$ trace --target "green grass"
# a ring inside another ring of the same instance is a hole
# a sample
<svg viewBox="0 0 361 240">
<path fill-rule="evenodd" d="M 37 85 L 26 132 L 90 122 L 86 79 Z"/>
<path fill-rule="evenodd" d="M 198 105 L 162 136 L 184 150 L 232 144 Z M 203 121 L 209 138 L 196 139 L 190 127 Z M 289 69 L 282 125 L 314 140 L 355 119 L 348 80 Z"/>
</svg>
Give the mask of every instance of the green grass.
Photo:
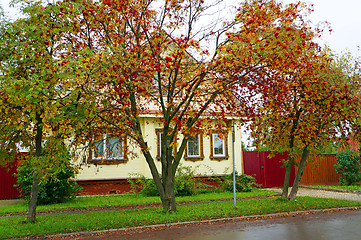
<svg viewBox="0 0 361 240">
<path fill-rule="evenodd" d="M 361 206 L 361 202 L 355 202 L 343 200 L 329 199 L 323 199 L 308 197 L 300 197 L 296 199 L 298 201 L 289 201 L 278 197 L 270 199 L 259 199 L 238 201 L 236 210 L 233 206 L 233 202 L 222 202 L 203 204 L 178 206 L 178 212 L 169 214 L 165 214 L 160 207 L 155 208 L 127 209 L 119 211 L 90 212 L 86 213 L 51 215 L 38 216 L 36 224 L 22 223 L 25 217 L 0 218 L 0 238 L 8 238 L 23 237 L 33 235 L 44 235 L 69 232 L 88 231 L 107 229 L 122 228 L 155 224 L 212 219 L 245 216 L 283 212 L 289 212 L 302 210 L 332 208 L 338 207 Z"/>
<path fill-rule="evenodd" d="M 52 211 L 57 211 L 63 209 L 96 207 L 117 206 L 139 205 L 160 203 L 160 197 L 147 197 L 141 196 L 134 194 L 129 194 L 125 195 L 104 196 L 82 197 L 78 197 L 69 201 L 64 203 L 45 205 L 37 206 L 37 212 Z M 182 197 L 176 197 L 176 202 L 189 202 L 212 201 L 231 199 L 233 198 L 233 193 L 225 192 L 218 193 L 209 193 L 190 196 Z M 24 203 L 13 204 L 15 205 L 4 206 L 0 208 L 0 214 L 17 213 L 23 213 L 27 212 L 27 203 L 23 202 Z M 260 189 L 255 189 L 253 192 L 237 193 L 237 198 L 241 199 L 255 197 L 272 195 L 276 194 L 276 192 Z"/>
<path fill-rule="evenodd" d="M 334 185 L 312 185 L 312 187 L 326 188 L 335 189 L 347 190 L 352 191 L 361 190 L 361 185 L 348 186 Z"/>
</svg>

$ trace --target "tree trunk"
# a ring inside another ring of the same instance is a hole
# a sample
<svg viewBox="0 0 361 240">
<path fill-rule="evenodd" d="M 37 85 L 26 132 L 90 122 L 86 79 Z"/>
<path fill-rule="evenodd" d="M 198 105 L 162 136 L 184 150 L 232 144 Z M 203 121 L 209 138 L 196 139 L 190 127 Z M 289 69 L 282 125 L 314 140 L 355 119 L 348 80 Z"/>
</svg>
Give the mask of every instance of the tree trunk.
<svg viewBox="0 0 361 240">
<path fill-rule="evenodd" d="M 162 161 L 162 187 L 164 188 L 159 191 L 164 211 L 167 212 L 177 212 L 176 206 L 175 193 L 175 179 L 176 171 L 185 149 L 187 141 L 188 136 L 183 139 L 181 144 L 175 156 L 173 156 L 173 148 L 166 145 L 161 145 L 165 150 L 161 153 L 165 155 L 164 160 L 161 155 Z M 162 135 L 167 136 L 165 133 Z M 167 142 L 165 140 L 161 142 Z M 159 188 L 158 186 L 158 190 L 160 190 Z"/>
<path fill-rule="evenodd" d="M 28 219 L 31 223 L 35 223 L 36 219 L 36 212 L 37 202 L 39 190 L 39 184 L 40 180 L 39 179 L 38 172 L 34 169 L 32 186 L 30 196 L 28 211 Z M 36 113 L 36 126 L 35 147 L 35 153 L 36 157 L 40 157 L 42 154 L 42 138 L 43 132 L 42 119 L 40 113 Z"/>
<path fill-rule="evenodd" d="M 290 135 L 289 145 L 288 162 L 286 166 L 286 170 L 282 195 L 284 198 L 288 197 L 288 191 L 290 179 L 291 172 L 292 170 L 292 166 L 294 163 L 293 151 L 295 138 L 294 134 L 296 129 L 298 125 L 298 122 L 301 112 L 299 109 L 296 113 L 294 120 L 292 122 L 292 127 L 289 137 Z"/>
<path fill-rule="evenodd" d="M 164 189 L 164 194 L 161 198 L 164 211 L 168 213 L 169 212 L 176 212 L 176 205 L 174 189 L 174 182 L 168 176 L 168 179 L 164 179 L 166 182 Z"/>
<path fill-rule="evenodd" d="M 175 196 L 174 189 L 174 179 L 175 174 L 173 174 L 173 168 L 172 161 L 173 157 L 172 156 L 172 152 L 168 152 L 165 161 L 166 159 L 166 168 L 164 172 L 164 175 L 162 175 L 163 181 L 164 194 L 162 202 L 164 202 L 163 207 L 164 211 L 167 212 L 176 212 Z"/>
<path fill-rule="evenodd" d="M 170 173 L 168 173 L 169 169 L 172 169 L 172 166 L 167 167 L 169 168 L 163 169 L 162 167 L 162 174 L 161 179 L 157 169 L 157 168 L 151 155 L 144 141 L 140 141 L 141 148 L 148 164 L 150 168 L 152 176 L 159 193 L 161 200 L 163 208 L 165 212 L 176 211 L 175 197 L 174 190 L 174 185 L 173 181 L 174 179 L 170 181 L 170 180 L 167 179 L 172 177 L 171 171 Z M 166 164 L 163 165 L 166 166 Z"/>
<path fill-rule="evenodd" d="M 35 223 L 36 219 L 36 211 L 37 203 L 39 188 L 39 179 L 37 171 L 34 171 L 33 175 L 33 179 L 31 191 L 30 196 L 28 212 L 28 221 L 32 222 L 30 223 Z"/>
<path fill-rule="evenodd" d="M 298 190 L 301 179 L 306 163 L 306 161 L 310 152 L 308 148 L 308 146 L 305 146 L 303 150 L 302 156 L 301 159 L 298 170 L 296 174 L 292 189 L 290 194 L 288 197 L 289 200 L 295 200 Z"/>
<path fill-rule="evenodd" d="M 285 175 L 283 188 L 282 193 L 282 197 L 286 198 L 288 195 L 288 191 L 289 187 L 290 177 L 292 169 L 293 161 L 294 163 L 293 158 L 289 157 L 288 162 L 286 166 L 286 170 Z"/>
<path fill-rule="evenodd" d="M 167 212 L 176 212 L 175 187 L 174 183 L 176 171 L 180 161 L 181 160 L 187 144 L 187 140 L 189 136 L 183 139 L 181 144 L 175 156 L 173 154 L 173 147 L 167 145 L 169 135 L 167 131 L 163 133 L 161 141 L 161 154 L 162 174 L 160 175 L 156 166 L 154 160 L 149 151 L 146 143 L 142 137 L 141 130 L 140 126 L 136 129 L 140 136 L 137 140 L 141 147 L 142 152 L 145 157 L 149 167 L 160 196 L 164 211 Z M 173 135 L 170 139 L 174 139 Z M 136 124 L 138 127 L 139 123 Z"/>
</svg>

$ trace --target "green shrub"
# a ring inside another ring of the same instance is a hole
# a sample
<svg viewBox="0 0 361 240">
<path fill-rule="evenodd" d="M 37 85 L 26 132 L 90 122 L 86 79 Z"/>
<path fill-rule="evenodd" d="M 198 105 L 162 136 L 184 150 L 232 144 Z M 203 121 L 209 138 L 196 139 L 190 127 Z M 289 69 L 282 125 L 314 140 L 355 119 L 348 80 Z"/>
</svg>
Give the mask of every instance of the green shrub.
<svg viewBox="0 0 361 240">
<path fill-rule="evenodd" d="M 207 184 L 201 182 L 201 180 L 195 177 L 195 170 L 190 167 L 186 167 L 180 165 L 177 171 L 175 179 L 175 196 L 190 196 L 196 194 L 213 192 L 228 191 L 233 191 L 233 174 L 226 175 L 222 179 L 220 176 L 221 188 L 216 188 Z M 143 195 L 148 196 L 159 196 L 158 190 L 153 180 L 154 179 L 148 179 L 141 175 L 137 174 L 132 175 L 133 178 L 127 179 L 131 186 L 133 192 L 138 192 Z M 238 192 L 249 192 L 258 186 L 255 182 L 255 178 L 251 176 L 245 174 L 239 175 L 236 172 L 236 188 Z M 218 182 L 217 179 L 219 178 L 212 179 Z"/>
<path fill-rule="evenodd" d="M 175 179 L 175 195 L 178 196 L 190 196 L 196 193 L 197 187 L 197 186 L 199 182 L 200 181 L 195 178 L 195 170 L 190 167 L 187 167 L 180 165 L 177 170 L 177 171 Z"/>
<path fill-rule="evenodd" d="M 361 179 L 361 175 L 360 171 L 361 167 L 359 160 L 359 156 L 358 152 L 349 150 L 345 150 L 347 151 L 339 152 L 336 156 L 337 164 L 334 165 L 337 172 L 341 175 L 339 180 L 341 185 L 348 186 L 353 185 L 357 185 L 358 183 Z"/>
<path fill-rule="evenodd" d="M 74 181 L 69 180 L 75 176 L 74 172 L 70 166 L 63 169 L 55 176 L 50 178 L 41 179 L 39 186 L 38 204 L 48 204 L 64 202 L 76 196 L 74 193 L 79 188 Z M 17 183 L 17 187 L 19 188 L 21 196 L 28 200 L 30 195 L 32 184 L 32 170 L 24 165 L 18 166 Z"/>
<path fill-rule="evenodd" d="M 146 177 L 138 173 L 134 173 L 136 174 L 130 174 L 130 178 L 127 179 L 128 183 L 130 183 L 131 188 L 131 192 L 136 193 L 147 196 L 159 196 L 159 193 L 157 188 L 153 180 L 153 179 L 146 178 Z"/>
<path fill-rule="evenodd" d="M 18 187 L 21 195 L 24 199 L 28 200 L 31 192 L 34 167 L 39 173 L 40 182 L 39 185 L 38 204 L 50 204 L 63 202 L 75 197 L 74 191 L 81 189 L 76 183 L 77 182 L 70 180 L 75 177 L 76 171 L 74 167 L 70 163 L 70 154 L 65 150 L 63 146 L 59 148 L 56 146 L 57 153 L 53 156 L 50 156 L 44 149 L 44 156 L 40 158 L 35 158 L 31 160 L 24 162 L 18 166 L 16 175 L 17 180 L 17 184 L 14 186 Z M 40 161 L 44 163 L 48 163 L 47 167 L 41 166 Z"/>
<path fill-rule="evenodd" d="M 190 167 L 187 167 L 180 165 L 177 170 L 174 182 L 175 188 L 175 196 L 189 196 L 197 193 L 197 190 L 202 183 L 195 178 L 195 170 Z M 131 185 L 132 191 L 136 192 L 140 189 L 139 193 L 146 196 L 159 196 L 158 190 L 153 180 L 154 179 L 148 179 L 138 174 L 133 174 L 132 176 L 137 178 L 128 179 L 128 181 Z"/>
<path fill-rule="evenodd" d="M 76 196 L 74 192 L 79 189 L 75 181 L 69 180 L 76 176 L 72 167 L 69 166 L 64 168 L 55 176 L 43 179 L 41 179 L 39 186 L 38 204 L 48 204 L 64 202 Z M 17 170 L 18 170 L 17 179 L 17 187 L 19 187 L 20 193 L 24 199 L 28 200 L 30 195 L 32 184 L 32 170 L 25 165 L 20 165 Z"/>
<path fill-rule="evenodd" d="M 144 179 L 141 185 L 141 191 L 139 193 L 146 196 L 159 196 L 159 193 L 154 181 L 152 180 L 154 179 Z"/>
<path fill-rule="evenodd" d="M 238 175 L 237 171 L 236 174 L 236 188 L 237 192 L 251 192 L 256 185 L 255 180 L 256 179 L 252 176 L 244 174 Z M 227 175 L 223 178 L 222 187 L 224 191 L 233 191 L 233 173 Z"/>
</svg>

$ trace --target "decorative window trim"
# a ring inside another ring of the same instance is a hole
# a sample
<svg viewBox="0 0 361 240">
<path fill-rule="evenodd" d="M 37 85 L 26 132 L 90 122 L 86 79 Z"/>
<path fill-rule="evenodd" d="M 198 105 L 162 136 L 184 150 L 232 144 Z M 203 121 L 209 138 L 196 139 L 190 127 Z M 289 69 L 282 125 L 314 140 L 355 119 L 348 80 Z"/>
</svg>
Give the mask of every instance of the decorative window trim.
<svg viewBox="0 0 361 240">
<path fill-rule="evenodd" d="M 118 136 L 119 139 L 122 143 L 122 147 L 123 157 L 121 158 L 116 158 L 98 157 L 94 157 L 94 149 L 91 150 L 91 154 L 90 161 L 88 161 L 92 164 L 99 165 L 114 165 L 128 162 L 127 151 L 126 153 L 127 147 L 127 143 L 126 136 L 123 134 L 122 134 Z M 104 140 L 105 149 L 105 153 L 106 155 L 107 141 L 108 135 L 112 135 L 108 133 L 103 133 L 105 134 L 97 134 L 94 136 L 102 136 L 103 142 Z"/>
<path fill-rule="evenodd" d="M 186 147 L 185 152 L 184 159 L 188 161 L 194 161 L 192 162 L 200 161 L 204 159 L 203 146 L 203 136 L 204 135 L 200 134 L 195 135 L 198 136 L 199 142 L 199 147 L 200 155 L 198 156 L 188 156 L 188 143 L 189 143 L 188 141 Z"/>
<path fill-rule="evenodd" d="M 163 132 L 163 128 L 159 129 L 160 128 L 156 129 L 155 128 L 157 140 L 157 154 L 156 158 L 159 162 L 160 161 L 161 151 L 160 147 L 162 146 L 160 146 L 161 140 L 161 135 Z M 176 149 L 177 148 L 173 147 L 173 154 L 175 157 L 176 153 Z M 176 139 L 176 136 L 175 137 Z"/>
<path fill-rule="evenodd" d="M 219 131 L 212 131 L 210 134 L 210 159 L 213 160 L 220 161 L 224 160 L 228 160 L 229 157 L 228 152 L 228 133 L 223 133 Z M 214 152 L 213 145 L 213 135 L 216 134 L 222 134 L 222 137 L 224 145 L 224 151 L 225 151 L 224 155 L 220 155 L 218 156 L 213 153 Z"/>
</svg>

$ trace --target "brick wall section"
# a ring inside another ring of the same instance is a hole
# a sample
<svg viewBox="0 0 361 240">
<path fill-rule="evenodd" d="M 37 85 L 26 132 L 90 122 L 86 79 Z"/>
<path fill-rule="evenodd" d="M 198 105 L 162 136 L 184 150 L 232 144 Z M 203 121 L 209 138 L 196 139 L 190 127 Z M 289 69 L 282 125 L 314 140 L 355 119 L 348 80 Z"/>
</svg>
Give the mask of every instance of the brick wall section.
<svg viewBox="0 0 361 240">
<path fill-rule="evenodd" d="M 217 177 L 197 177 L 197 179 L 198 179 L 203 183 L 208 185 L 214 187 L 214 188 L 219 187 L 221 186 L 221 182 L 219 181 Z"/>
<path fill-rule="evenodd" d="M 76 193 L 77 196 L 94 195 L 103 195 L 116 194 L 120 194 L 129 193 L 131 190 L 130 185 L 127 181 L 126 179 L 119 179 L 117 180 L 91 180 L 87 181 L 81 180 L 83 181 L 77 181 L 78 185 L 83 188 L 83 189 L 77 192 Z"/>
<path fill-rule="evenodd" d="M 131 191 L 131 187 L 129 183 L 128 184 L 127 179 L 117 179 L 115 180 L 79 180 L 77 181 L 78 185 L 82 187 L 83 189 L 79 191 L 75 192 L 77 196 L 102 195 L 119 194 L 130 193 Z M 210 178 L 206 177 L 198 177 L 201 181 L 202 182 L 206 184 L 211 186 L 216 187 L 220 186 L 220 182 L 215 181 Z"/>
</svg>

